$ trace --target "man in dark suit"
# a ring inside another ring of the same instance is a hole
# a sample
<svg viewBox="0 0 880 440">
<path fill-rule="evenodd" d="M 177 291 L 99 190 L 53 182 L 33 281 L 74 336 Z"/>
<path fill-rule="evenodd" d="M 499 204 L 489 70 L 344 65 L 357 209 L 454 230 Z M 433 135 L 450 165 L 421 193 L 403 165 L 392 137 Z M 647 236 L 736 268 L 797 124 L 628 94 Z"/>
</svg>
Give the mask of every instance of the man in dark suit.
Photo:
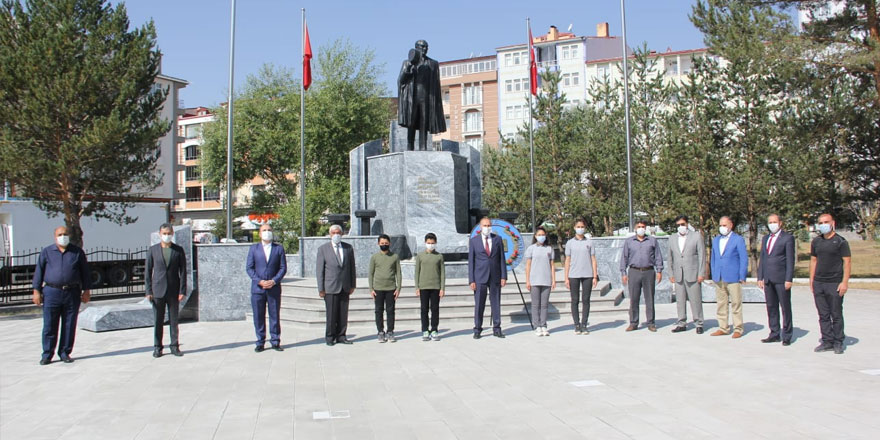
<svg viewBox="0 0 880 440">
<path fill-rule="evenodd" d="M 317 251 L 316 272 L 317 285 L 320 297 L 324 298 L 327 318 L 325 337 L 327 346 L 332 346 L 337 343 L 348 344 L 352 343 L 346 336 L 349 303 L 349 299 L 356 287 L 356 270 L 354 254 L 352 246 L 341 241 L 342 235 L 342 227 L 335 224 L 330 227 L 331 242 L 320 246 Z"/>
<path fill-rule="evenodd" d="M 251 280 L 251 300 L 256 338 L 255 352 L 263 352 L 266 339 L 266 315 L 268 306 L 270 343 L 272 348 L 277 351 L 283 351 L 280 342 L 280 324 L 279 320 L 281 297 L 281 282 L 287 271 L 285 251 L 281 245 L 273 242 L 273 233 L 272 228 L 269 224 L 265 224 L 260 227 L 260 242 L 253 245 L 249 248 L 246 265 L 246 270 Z"/>
<path fill-rule="evenodd" d="M 796 256 L 794 239 L 792 235 L 783 230 L 782 224 L 777 214 L 770 214 L 768 218 L 768 227 L 770 234 L 763 237 L 759 262 L 757 270 L 757 284 L 765 293 L 770 333 L 768 337 L 762 340 L 763 344 L 782 341 L 783 345 L 788 346 L 791 342 L 793 328 L 791 298 L 791 290 Z M 780 334 L 780 320 L 779 313 L 780 305 L 782 310 L 782 328 Z"/>
<path fill-rule="evenodd" d="M 489 295 L 494 337 L 505 338 L 501 330 L 500 309 L 500 298 L 501 288 L 506 285 L 507 271 L 504 253 L 503 240 L 498 236 L 491 233 L 491 221 L 487 216 L 480 220 L 480 234 L 470 239 L 468 255 L 468 274 L 470 289 L 475 292 L 474 339 L 479 339 L 481 336 L 487 291 Z"/>
<path fill-rule="evenodd" d="M 176 244 L 172 243 L 173 229 L 170 224 L 166 223 L 160 226 L 159 231 L 160 242 L 150 247 L 146 258 L 145 281 L 146 296 L 153 306 L 155 319 L 154 324 L 154 346 L 153 357 L 161 357 L 163 349 L 163 330 L 166 308 L 168 309 L 170 333 L 170 347 L 172 355 L 180 357 L 184 354 L 179 350 L 178 327 L 178 319 L 179 305 L 186 295 L 186 258 L 184 249 Z"/>
</svg>

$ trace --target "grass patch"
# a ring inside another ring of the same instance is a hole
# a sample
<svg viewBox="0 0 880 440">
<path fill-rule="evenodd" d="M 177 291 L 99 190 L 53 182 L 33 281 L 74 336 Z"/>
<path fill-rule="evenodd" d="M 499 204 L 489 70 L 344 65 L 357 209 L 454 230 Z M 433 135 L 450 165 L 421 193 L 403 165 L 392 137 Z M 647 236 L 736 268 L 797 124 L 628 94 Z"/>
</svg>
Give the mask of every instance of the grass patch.
<svg viewBox="0 0 880 440">
<path fill-rule="evenodd" d="M 859 240 L 857 241 L 849 241 L 850 248 L 852 255 L 852 263 L 851 278 L 880 278 L 880 242 Z M 806 243 L 798 242 L 797 256 L 797 260 L 795 268 L 795 277 L 809 278 L 810 248 L 810 244 Z M 850 288 L 868 288 L 866 287 L 856 287 L 851 284 Z"/>
</svg>

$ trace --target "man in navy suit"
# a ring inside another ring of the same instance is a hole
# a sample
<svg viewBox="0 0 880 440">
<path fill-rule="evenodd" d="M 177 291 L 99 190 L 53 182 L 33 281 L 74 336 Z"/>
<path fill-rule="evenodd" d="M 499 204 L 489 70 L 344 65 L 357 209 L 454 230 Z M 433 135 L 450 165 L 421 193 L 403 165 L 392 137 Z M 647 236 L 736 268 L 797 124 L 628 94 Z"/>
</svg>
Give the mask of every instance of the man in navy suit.
<svg viewBox="0 0 880 440">
<path fill-rule="evenodd" d="M 470 239 L 468 257 L 468 275 L 470 288 L 475 292 L 474 340 L 481 337 L 487 290 L 489 295 L 493 325 L 493 335 L 500 338 L 504 338 L 501 328 L 500 311 L 500 298 L 501 288 L 506 285 L 507 271 L 504 254 L 503 240 L 498 236 L 491 233 L 491 221 L 487 216 L 480 220 L 480 234 Z"/>
<path fill-rule="evenodd" d="M 796 256 L 794 239 L 792 235 L 783 230 L 779 216 L 771 213 L 768 217 L 768 228 L 771 234 L 763 236 L 760 258 L 757 270 L 757 281 L 758 287 L 764 290 L 769 323 L 770 335 L 761 341 L 764 343 L 782 342 L 787 347 L 791 342 L 793 326 L 791 300 L 791 290 Z M 782 328 L 780 334 L 780 319 L 779 315 L 780 305 L 782 310 Z"/>
<path fill-rule="evenodd" d="M 266 339 L 266 313 L 268 307 L 270 341 L 272 349 L 283 352 L 280 342 L 280 336 L 281 332 L 279 318 L 281 299 L 281 288 L 280 283 L 286 273 L 286 258 L 283 246 L 273 242 L 272 226 L 265 224 L 260 227 L 260 235 L 261 241 L 251 246 L 248 253 L 246 267 L 247 272 L 252 281 L 251 286 L 251 300 L 256 338 L 255 352 L 263 352 Z"/>
<path fill-rule="evenodd" d="M 722 336 L 730 333 L 728 317 L 729 311 L 733 316 L 733 338 L 738 339 L 743 335 L 744 329 L 742 303 L 742 286 L 745 282 L 748 269 L 748 257 L 746 251 L 745 241 L 742 236 L 733 231 L 735 225 L 729 217 L 723 216 L 719 221 L 719 230 L 720 234 L 713 239 L 710 264 L 712 279 L 716 286 L 717 317 L 719 329 L 712 333 L 712 336 Z"/>
</svg>

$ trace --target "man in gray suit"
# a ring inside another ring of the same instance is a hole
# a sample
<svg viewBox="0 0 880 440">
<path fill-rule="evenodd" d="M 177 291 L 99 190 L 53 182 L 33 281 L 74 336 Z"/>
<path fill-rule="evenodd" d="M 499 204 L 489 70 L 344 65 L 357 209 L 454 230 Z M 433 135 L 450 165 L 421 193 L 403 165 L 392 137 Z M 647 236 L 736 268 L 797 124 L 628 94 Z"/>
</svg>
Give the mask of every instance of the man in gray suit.
<svg viewBox="0 0 880 440">
<path fill-rule="evenodd" d="M 178 329 L 178 319 L 179 305 L 186 295 L 186 256 L 183 248 L 176 244 L 172 243 L 173 229 L 169 223 L 161 224 L 159 231 L 160 243 L 151 246 L 146 257 L 145 282 L 146 297 L 151 302 L 154 312 L 154 348 L 153 357 L 161 357 L 163 348 L 163 331 L 166 307 L 168 309 L 170 333 L 170 347 L 172 355 L 180 357 L 184 354 L 179 350 Z"/>
<path fill-rule="evenodd" d="M 346 336 L 349 302 L 349 298 L 356 288 L 356 274 L 354 253 L 351 245 L 342 242 L 342 227 L 335 224 L 330 227 L 330 235 L 331 241 L 319 247 L 317 253 L 316 271 L 317 285 L 320 297 L 324 299 L 326 310 L 326 328 L 325 337 L 327 346 L 332 346 L 337 343 L 348 344 L 352 343 Z"/>
<path fill-rule="evenodd" d="M 690 300 L 692 313 L 698 334 L 703 334 L 703 318 L 701 284 L 705 280 L 706 268 L 706 255 L 705 246 L 701 232 L 689 229 L 687 216 L 682 215 L 674 219 L 679 233 L 671 236 L 669 240 L 670 263 L 672 274 L 669 281 L 674 284 L 677 305 L 678 321 L 672 332 L 681 332 L 686 330 L 687 315 L 686 302 Z"/>
<path fill-rule="evenodd" d="M 781 341 L 784 346 L 791 345 L 793 329 L 791 298 L 791 291 L 796 257 L 794 236 L 783 230 L 781 221 L 777 214 L 772 214 L 767 218 L 770 234 L 763 237 L 760 258 L 757 270 L 757 285 L 765 293 L 770 333 L 768 337 L 760 340 L 764 343 L 772 343 Z M 782 327 L 780 330 L 780 307 L 782 311 Z"/>
</svg>

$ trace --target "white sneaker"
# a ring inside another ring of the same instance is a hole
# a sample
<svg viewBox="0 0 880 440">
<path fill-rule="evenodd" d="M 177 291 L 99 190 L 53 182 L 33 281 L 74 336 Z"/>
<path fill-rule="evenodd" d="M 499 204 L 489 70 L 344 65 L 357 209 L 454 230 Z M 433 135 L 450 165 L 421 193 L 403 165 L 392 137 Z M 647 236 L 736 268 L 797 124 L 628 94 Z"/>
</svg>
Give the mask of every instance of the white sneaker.
<svg viewBox="0 0 880 440">
<path fill-rule="evenodd" d="M 539 336 L 544 336 L 542 329 L 542 327 L 537 327 L 535 330 L 535 335 L 541 337 Z"/>
<path fill-rule="evenodd" d="M 542 328 L 542 332 L 543 336 L 549 336 L 550 334 L 550 333 L 547 327 L 545 326 L 543 327 Z"/>
</svg>

